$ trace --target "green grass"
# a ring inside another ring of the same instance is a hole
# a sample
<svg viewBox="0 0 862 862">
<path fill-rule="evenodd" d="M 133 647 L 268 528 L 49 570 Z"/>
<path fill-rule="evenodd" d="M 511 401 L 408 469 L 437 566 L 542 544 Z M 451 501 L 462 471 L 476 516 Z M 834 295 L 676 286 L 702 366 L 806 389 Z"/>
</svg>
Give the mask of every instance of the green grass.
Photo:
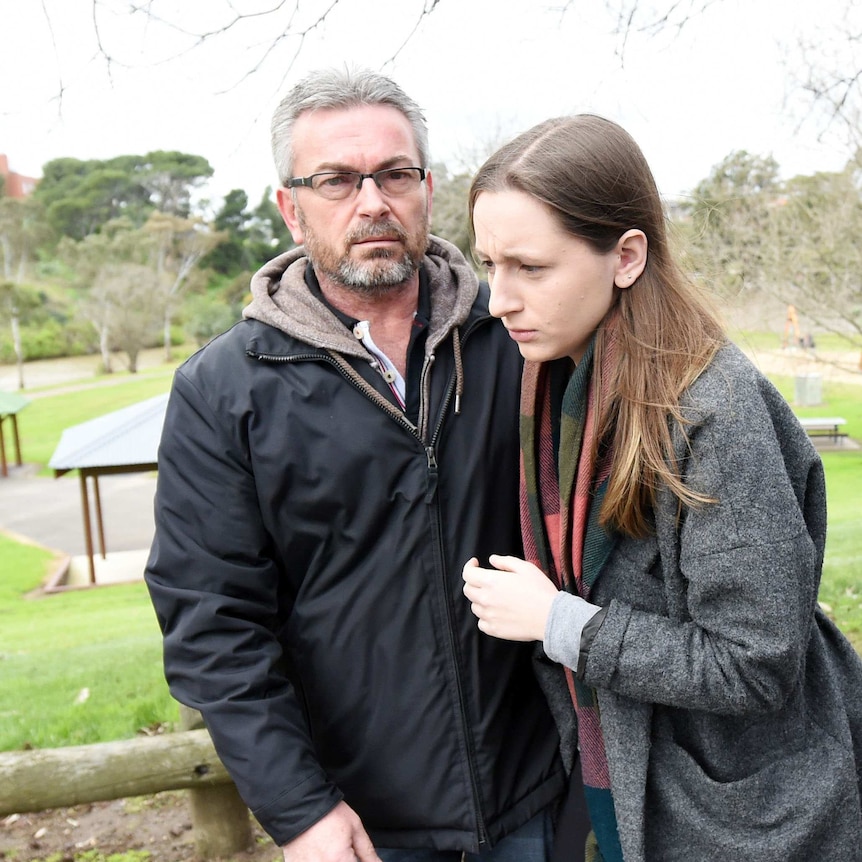
<svg viewBox="0 0 862 862">
<path fill-rule="evenodd" d="M 177 721 L 177 706 L 170 696 L 162 673 L 160 632 L 144 584 L 120 585 L 32 598 L 23 597 L 43 582 L 52 561 L 51 553 L 0 534 L 0 698 L 0 750 L 15 750 L 26 746 L 53 747 L 130 738 L 143 728 Z M 172 365 L 133 375 L 124 372 L 94 379 L 92 375 L 63 386 L 75 390 L 35 398 L 18 416 L 24 461 L 45 467 L 60 440 L 63 429 L 167 391 L 174 371 Z"/>
<path fill-rule="evenodd" d="M 858 650 L 862 654 L 862 515 L 859 500 L 859 481 L 862 476 L 862 449 L 851 452 L 822 453 L 827 478 L 828 520 L 827 544 L 820 598 L 829 613 Z"/>
<path fill-rule="evenodd" d="M 152 607 L 144 584 L 121 585 L 29 598 L 24 597 L 43 579 L 51 555 L 0 534 L 0 566 L 4 573 L 0 595 L 0 750 L 14 750 L 26 747 L 54 747 L 129 738 L 144 728 L 177 721 L 177 707 L 169 694 L 162 674 L 161 639 Z"/>
</svg>

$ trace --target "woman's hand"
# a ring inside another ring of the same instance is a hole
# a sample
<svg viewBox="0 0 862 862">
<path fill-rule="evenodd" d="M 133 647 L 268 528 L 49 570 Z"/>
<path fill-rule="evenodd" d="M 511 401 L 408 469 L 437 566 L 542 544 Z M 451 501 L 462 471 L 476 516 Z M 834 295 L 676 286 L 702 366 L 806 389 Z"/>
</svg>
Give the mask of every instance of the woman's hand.
<svg viewBox="0 0 862 862">
<path fill-rule="evenodd" d="M 481 631 L 494 637 L 516 641 L 543 641 L 549 611 L 559 590 L 537 566 L 516 557 L 491 555 L 489 561 L 493 569 L 480 568 L 477 558 L 471 558 L 463 567 L 464 593 L 471 603 L 471 609 L 478 619 L 478 626 Z"/>
</svg>

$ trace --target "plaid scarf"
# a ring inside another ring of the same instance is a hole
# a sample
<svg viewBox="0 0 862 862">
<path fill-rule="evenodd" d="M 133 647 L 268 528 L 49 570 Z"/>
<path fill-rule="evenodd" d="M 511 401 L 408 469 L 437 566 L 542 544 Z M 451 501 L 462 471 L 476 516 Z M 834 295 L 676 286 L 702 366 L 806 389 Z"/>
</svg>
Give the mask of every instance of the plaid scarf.
<svg viewBox="0 0 862 862">
<path fill-rule="evenodd" d="M 525 362 L 521 398 L 521 521 L 526 559 L 540 567 L 559 588 L 588 599 L 592 587 L 614 544 L 614 537 L 599 524 L 598 519 L 613 457 L 609 446 L 595 447 L 595 418 L 600 399 L 608 398 L 607 391 L 596 393 L 592 382 L 594 340 L 568 380 L 560 405 L 554 404 L 554 377 L 559 364 Z M 587 841 L 586 862 L 622 862 L 622 858 L 596 692 L 576 678 L 570 667 L 565 673 L 578 721 L 578 738 L 585 793 L 593 831 Z M 605 355 L 602 360 L 603 371 L 613 368 L 617 351 L 613 322 L 608 320 Z M 611 374 L 603 373 L 601 380 L 608 381 Z M 560 408 L 558 431 L 556 407 Z"/>
</svg>

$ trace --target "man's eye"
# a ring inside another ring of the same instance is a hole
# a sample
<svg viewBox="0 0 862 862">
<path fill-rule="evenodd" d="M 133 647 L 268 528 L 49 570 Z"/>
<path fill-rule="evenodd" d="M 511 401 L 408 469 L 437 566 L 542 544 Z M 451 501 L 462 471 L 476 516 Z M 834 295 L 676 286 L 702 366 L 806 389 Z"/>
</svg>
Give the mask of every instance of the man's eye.
<svg viewBox="0 0 862 862">
<path fill-rule="evenodd" d="M 336 187 L 350 183 L 354 181 L 350 174 L 342 173 L 344 174 L 333 174 L 325 176 L 322 180 L 322 184 L 332 187 Z"/>
</svg>

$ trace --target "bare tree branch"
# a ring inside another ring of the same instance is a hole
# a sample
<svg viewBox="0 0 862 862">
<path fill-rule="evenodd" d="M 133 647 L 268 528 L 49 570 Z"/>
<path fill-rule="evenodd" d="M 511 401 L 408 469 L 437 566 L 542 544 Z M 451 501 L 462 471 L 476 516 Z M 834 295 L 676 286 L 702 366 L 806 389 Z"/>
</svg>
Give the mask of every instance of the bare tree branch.
<svg viewBox="0 0 862 862">
<path fill-rule="evenodd" d="M 859 24 L 851 19 L 860 7 L 854 0 L 849 0 L 841 21 L 830 29 L 820 28 L 799 38 L 797 47 L 802 59 L 788 69 L 796 87 L 808 104 L 812 114 L 819 114 L 822 118 L 822 127 L 817 139 L 821 140 L 838 125 L 856 149 L 862 144 L 859 123 L 862 106 L 862 35 Z"/>
<path fill-rule="evenodd" d="M 654 37 L 664 31 L 675 30 L 677 35 L 693 20 L 699 17 L 711 7 L 721 4 L 725 0 L 662 0 L 657 4 L 656 0 L 604 0 L 605 10 L 612 22 L 611 33 L 617 37 L 618 43 L 615 52 L 623 65 L 630 40 L 634 36 Z M 562 5 L 551 8 L 558 13 L 560 22 L 568 13 L 574 13 L 577 7 L 577 0 L 566 0 Z"/>
<path fill-rule="evenodd" d="M 403 42 L 390 58 L 386 62 L 384 66 L 392 64 L 412 39 L 425 19 L 430 16 L 439 4 L 440 0 L 431 0 L 430 5 L 423 9 L 413 27 Z"/>
<path fill-rule="evenodd" d="M 57 65 L 58 69 L 58 91 L 55 97 L 58 105 L 58 116 L 62 118 L 62 108 L 65 89 L 63 74 L 59 62 L 59 53 L 56 39 L 49 12 L 45 4 L 45 0 L 41 0 L 41 8 L 50 36 L 52 46 L 55 57 L 58 61 Z"/>
</svg>

